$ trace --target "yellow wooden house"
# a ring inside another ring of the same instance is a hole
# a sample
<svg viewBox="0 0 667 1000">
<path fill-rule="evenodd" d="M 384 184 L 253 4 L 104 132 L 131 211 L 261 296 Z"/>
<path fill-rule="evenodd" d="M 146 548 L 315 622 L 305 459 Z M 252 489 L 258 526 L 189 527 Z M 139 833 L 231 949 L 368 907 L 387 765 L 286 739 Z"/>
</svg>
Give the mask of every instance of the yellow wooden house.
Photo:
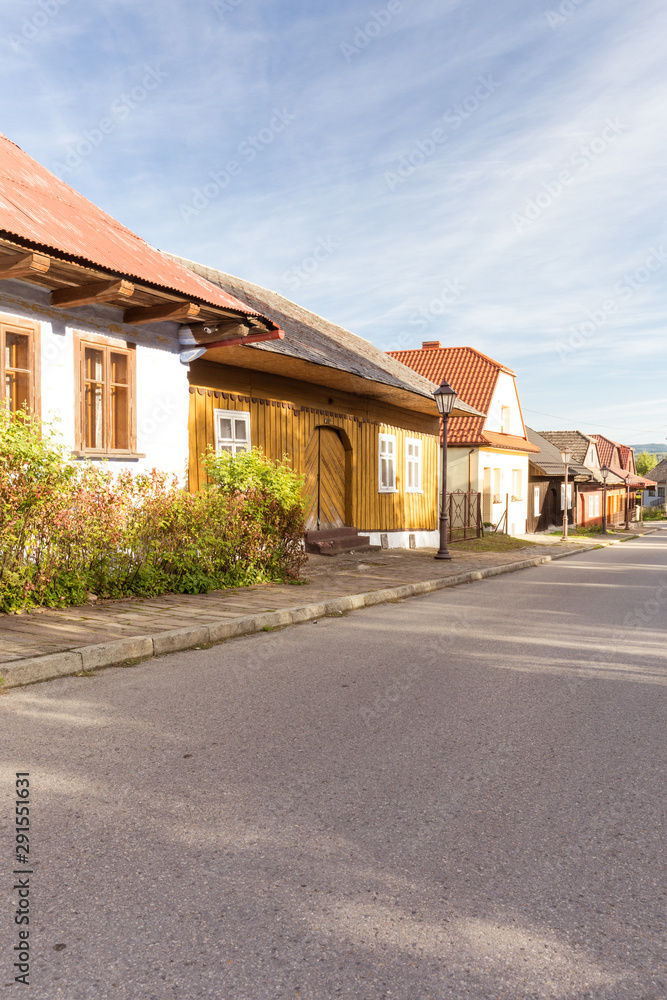
<svg viewBox="0 0 667 1000">
<path fill-rule="evenodd" d="M 368 537 L 371 544 L 386 547 L 425 547 L 438 545 L 439 414 L 432 394 L 436 386 L 368 342 L 271 291 L 207 267 L 175 257 L 198 275 L 228 292 L 277 326 L 276 338 L 253 343 L 252 329 L 235 333 L 211 325 L 193 324 L 181 330 L 182 344 L 202 356 L 190 362 L 189 469 L 190 489 L 199 489 L 206 478 L 200 458 L 208 446 L 233 453 L 257 445 L 273 460 L 287 456 L 293 468 L 306 476 L 308 546 L 322 552 L 345 548 L 359 547 L 357 531 Z M 476 412 L 465 403 L 457 403 L 456 413 L 467 416 Z"/>
</svg>

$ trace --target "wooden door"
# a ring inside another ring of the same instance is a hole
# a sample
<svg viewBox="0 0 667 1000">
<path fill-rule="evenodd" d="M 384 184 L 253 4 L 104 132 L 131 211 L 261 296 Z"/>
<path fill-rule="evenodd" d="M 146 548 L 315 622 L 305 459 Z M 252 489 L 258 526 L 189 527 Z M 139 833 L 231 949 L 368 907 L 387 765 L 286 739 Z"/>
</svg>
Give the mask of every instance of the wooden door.
<svg viewBox="0 0 667 1000">
<path fill-rule="evenodd" d="M 345 526 L 346 478 L 346 460 L 344 444 L 334 428 L 317 427 L 306 449 L 305 466 L 307 502 L 306 515 L 306 529 L 310 531 Z"/>
</svg>

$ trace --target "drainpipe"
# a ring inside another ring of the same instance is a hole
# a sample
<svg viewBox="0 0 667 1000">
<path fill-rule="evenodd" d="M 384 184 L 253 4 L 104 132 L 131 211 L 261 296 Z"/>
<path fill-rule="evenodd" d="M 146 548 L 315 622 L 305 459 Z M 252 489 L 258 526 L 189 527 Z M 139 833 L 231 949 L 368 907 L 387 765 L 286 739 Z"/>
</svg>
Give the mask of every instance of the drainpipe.
<svg viewBox="0 0 667 1000">
<path fill-rule="evenodd" d="M 471 458 L 476 449 L 472 448 L 469 453 L 468 470 L 469 473 L 468 478 L 468 493 L 472 493 L 472 483 L 471 462 Z"/>
</svg>

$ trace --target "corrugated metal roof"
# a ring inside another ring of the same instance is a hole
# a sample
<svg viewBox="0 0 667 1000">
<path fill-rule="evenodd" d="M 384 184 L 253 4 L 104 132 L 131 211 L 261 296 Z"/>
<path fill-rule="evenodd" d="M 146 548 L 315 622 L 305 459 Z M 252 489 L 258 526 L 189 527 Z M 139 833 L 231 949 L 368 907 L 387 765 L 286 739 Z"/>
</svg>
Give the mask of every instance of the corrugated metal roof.
<svg viewBox="0 0 667 1000">
<path fill-rule="evenodd" d="M 7 237 L 39 249 L 55 251 L 76 262 L 92 265 L 105 271 L 177 293 L 189 299 L 248 315 L 258 314 L 220 288 L 212 285 L 151 246 L 38 163 L 5 136 L 0 133 L 0 229 Z"/>
</svg>

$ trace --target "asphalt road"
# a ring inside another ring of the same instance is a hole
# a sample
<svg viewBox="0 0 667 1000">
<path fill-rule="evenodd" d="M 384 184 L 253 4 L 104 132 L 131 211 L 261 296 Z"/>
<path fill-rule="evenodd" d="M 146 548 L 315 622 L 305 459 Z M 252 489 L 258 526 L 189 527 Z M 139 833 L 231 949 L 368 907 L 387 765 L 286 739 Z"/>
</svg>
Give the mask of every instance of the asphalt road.
<svg viewBox="0 0 667 1000">
<path fill-rule="evenodd" d="M 100 673 L 9 691 L 0 700 L 0 840 L 4 862 L 0 935 L 0 996 L 13 996 L 16 892 L 12 880 L 14 772 L 31 772 L 31 999 L 36 1000 L 266 1000 L 473 998 L 477 1000 L 666 1000 L 664 956 L 665 880 L 664 862 L 667 578 L 667 530 L 618 546 L 429 596 Z"/>
</svg>

